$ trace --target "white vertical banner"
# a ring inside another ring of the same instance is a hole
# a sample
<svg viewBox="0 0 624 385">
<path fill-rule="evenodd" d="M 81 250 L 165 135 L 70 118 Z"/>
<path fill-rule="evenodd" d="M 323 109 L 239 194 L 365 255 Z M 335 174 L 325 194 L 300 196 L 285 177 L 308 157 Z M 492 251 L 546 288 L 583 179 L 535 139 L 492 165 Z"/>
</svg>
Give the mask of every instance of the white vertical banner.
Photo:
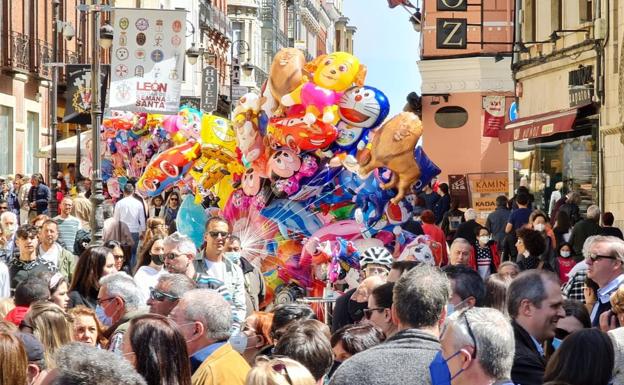
<svg viewBox="0 0 624 385">
<path fill-rule="evenodd" d="M 178 113 L 179 107 L 186 41 L 186 10 L 134 9 L 115 9 L 113 18 L 114 22 L 114 39 L 111 51 L 111 77 L 108 108 L 114 110 L 168 114 Z"/>
</svg>

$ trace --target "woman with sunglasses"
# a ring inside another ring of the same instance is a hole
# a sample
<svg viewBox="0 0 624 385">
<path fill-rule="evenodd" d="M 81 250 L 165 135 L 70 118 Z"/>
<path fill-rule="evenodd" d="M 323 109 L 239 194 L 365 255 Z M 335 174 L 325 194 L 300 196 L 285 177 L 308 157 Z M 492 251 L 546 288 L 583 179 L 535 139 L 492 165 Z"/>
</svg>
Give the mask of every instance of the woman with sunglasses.
<svg viewBox="0 0 624 385">
<path fill-rule="evenodd" d="M 296 361 L 288 358 L 278 358 L 270 359 L 265 356 L 259 356 L 256 362 L 256 366 L 252 368 L 247 377 L 246 385 L 315 385 L 316 382 L 311 374 L 303 365 Z"/>
<path fill-rule="evenodd" d="M 158 278 L 165 273 L 164 264 L 165 259 L 164 256 L 164 235 L 157 234 L 145 245 L 135 268 L 134 280 L 146 299 L 150 297 L 150 288 L 155 287 L 158 282 Z"/>
<path fill-rule="evenodd" d="M 397 332 L 397 325 L 392 322 L 391 313 L 390 309 L 392 305 L 392 299 L 394 283 L 390 282 L 374 288 L 371 294 L 368 298 L 368 308 L 364 310 L 364 317 L 372 324 L 381 330 L 387 338 L 393 335 Z"/>
<path fill-rule="evenodd" d="M 130 275 L 131 275 L 130 267 L 127 263 L 127 259 L 123 249 L 121 243 L 115 240 L 109 240 L 104 243 L 104 247 L 110 249 L 113 255 L 115 262 L 115 268 L 117 271 L 121 271 L 125 272 Z"/>
<path fill-rule="evenodd" d="M 134 365 L 138 373 L 142 375 L 148 385 L 191 385 L 191 374 L 190 363 L 185 340 L 173 321 L 161 315 L 153 314 L 148 314 L 132 318 L 128 330 L 124 335 L 123 356 Z"/>
<path fill-rule="evenodd" d="M 99 280 L 105 276 L 117 272 L 115 265 L 115 260 L 112 252 L 108 248 L 97 246 L 86 249 L 79 258 L 70 288 L 69 296 L 71 301 L 71 307 L 79 305 L 83 305 L 95 310 L 97 302 L 97 298 L 99 290 Z"/>
<path fill-rule="evenodd" d="M 170 193 L 165 204 L 165 213 L 164 218 L 166 227 L 168 228 L 169 234 L 176 232 L 177 228 L 175 222 L 181 201 L 180 195 L 176 190 Z"/>
</svg>

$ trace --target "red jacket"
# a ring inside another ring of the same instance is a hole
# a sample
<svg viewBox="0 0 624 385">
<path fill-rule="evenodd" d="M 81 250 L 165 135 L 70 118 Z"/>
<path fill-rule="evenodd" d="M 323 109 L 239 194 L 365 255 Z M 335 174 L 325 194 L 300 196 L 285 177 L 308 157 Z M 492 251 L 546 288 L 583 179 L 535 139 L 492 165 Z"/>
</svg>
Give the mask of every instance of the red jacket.
<svg viewBox="0 0 624 385">
<path fill-rule="evenodd" d="M 491 268 L 491 273 L 495 273 L 497 271 L 501 261 L 499 251 L 498 253 L 497 245 L 495 241 L 490 241 L 488 244 L 492 255 Z M 471 249 L 471 253 L 469 261 L 469 266 L 478 272 L 477 266 L 476 257 L 476 244 Z"/>
<path fill-rule="evenodd" d="M 25 316 L 29 309 L 29 307 L 23 306 L 17 306 L 9 312 L 5 317 L 4 320 L 7 321 L 11 322 L 16 325 L 19 326 L 21 322 L 25 317 Z"/>
</svg>

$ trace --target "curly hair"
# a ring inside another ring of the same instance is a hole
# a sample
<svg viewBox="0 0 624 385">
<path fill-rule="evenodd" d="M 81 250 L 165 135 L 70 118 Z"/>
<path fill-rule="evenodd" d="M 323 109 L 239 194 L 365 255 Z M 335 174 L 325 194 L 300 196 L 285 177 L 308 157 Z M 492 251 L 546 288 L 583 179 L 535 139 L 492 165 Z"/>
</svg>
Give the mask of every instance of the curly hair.
<svg viewBox="0 0 624 385">
<path fill-rule="evenodd" d="M 529 252 L 533 256 L 540 256 L 544 252 L 546 247 L 546 243 L 544 238 L 540 232 L 527 228 L 522 228 L 517 231 L 517 235 L 518 239 L 521 239 L 525 247 Z"/>
</svg>

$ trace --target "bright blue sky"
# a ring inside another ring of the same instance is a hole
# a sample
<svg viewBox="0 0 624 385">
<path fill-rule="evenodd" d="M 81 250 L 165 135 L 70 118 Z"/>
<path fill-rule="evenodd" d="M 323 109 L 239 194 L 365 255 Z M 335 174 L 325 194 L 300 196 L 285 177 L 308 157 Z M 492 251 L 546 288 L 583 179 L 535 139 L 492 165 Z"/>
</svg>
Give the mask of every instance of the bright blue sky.
<svg viewBox="0 0 624 385">
<path fill-rule="evenodd" d="M 390 116 L 401 111 L 405 103 L 405 98 L 409 92 L 414 91 L 420 92 L 421 81 L 416 64 L 419 52 L 419 42 L 420 36 L 414 30 L 409 20 L 409 15 L 402 7 L 388 8 L 386 0 L 344 0 L 343 7 L 343 14 L 351 20 L 349 24 L 358 28 L 354 36 L 354 53 L 368 68 L 366 84 L 378 88 L 384 92 L 390 100 L 391 108 Z"/>
</svg>

